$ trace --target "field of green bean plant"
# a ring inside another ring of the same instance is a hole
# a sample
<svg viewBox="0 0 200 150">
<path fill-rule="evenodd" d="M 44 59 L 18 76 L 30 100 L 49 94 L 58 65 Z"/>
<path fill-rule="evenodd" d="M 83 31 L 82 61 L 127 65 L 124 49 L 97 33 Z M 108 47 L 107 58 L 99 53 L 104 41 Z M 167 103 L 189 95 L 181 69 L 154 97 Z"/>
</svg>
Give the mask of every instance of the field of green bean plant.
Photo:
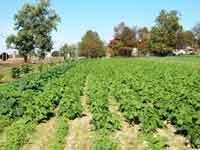
<svg viewBox="0 0 200 150">
<path fill-rule="evenodd" d="M 139 150 L 195 150 L 200 148 L 200 57 L 182 57 L 158 58 L 151 57 L 149 58 L 130 58 L 90 59 L 64 62 L 59 64 L 52 68 L 40 73 L 35 73 L 29 74 L 19 79 L 0 86 L 0 150 L 32 150 L 36 149 L 47 150 Z"/>
</svg>

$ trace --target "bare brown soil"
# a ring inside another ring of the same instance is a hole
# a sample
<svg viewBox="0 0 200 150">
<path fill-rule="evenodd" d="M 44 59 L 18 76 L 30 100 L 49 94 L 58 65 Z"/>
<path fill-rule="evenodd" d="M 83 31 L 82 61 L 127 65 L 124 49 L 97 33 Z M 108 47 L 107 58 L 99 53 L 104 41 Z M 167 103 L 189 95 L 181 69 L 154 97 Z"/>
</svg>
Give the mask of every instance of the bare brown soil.
<svg viewBox="0 0 200 150">
<path fill-rule="evenodd" d="M 139 126 L 137 125 L 130 125 L 125 119 L 122 113 L 120 111 L 119 113 L 118 107 L 119 107 L 117 103 L 113 99 L 109 101 L 111 106 L 110 108 L 112 112 L 114 112 L 120 116 L 120 121 L 121 119 L 122 126 L 121 130 L 115 132 L 113 136 L 114 140 L 117 141 L 118 145 L 118 150 L 147 150 L 147 147 L 144 142 L 144 136 L 143 138 L 141 131 L 140 133 Z"/>
<path fill-rule="evenodd" d="M 30 139 L 27 143 L 23 145 L 22 150 L 48 150 L 48 142 L 51 136 L 55 133 L 56 125 L 57 125 L 56 122 L 56 117 L 54 117 L 52 118 L 48 121 L 44 123 L 39 124 L 36 129 L 34 133 L 33 134 L 29 139 Z"/>
<path fill-rule="evenodd" d="M 168 145 L 167 150 L 192 150 L 191 146 L 189 144 L 187 145 L 185 144 L 190 142 L 187 142 L 187 139 L 181 135 L 176 134 L 176 130 L 175 127 L 170 124 L 167 124 L 166 122 L 166 128 L 162 129 L 157 129 L 158 135 L 159 135 L 163 137 L 167 138 L 168 142 L 167 143 Z"/>
<path fill-rule="evenodd" d="M 88 108 L 87 102 L 87 98 L 86 94 L 87 90 L 87 82 L 86 80 L 84 91 L 84 96 L 81 97 L 81 101 L 84 109 L 83 114 L 81 118 L 78 118 L 72 121 L 70 121 L 69 126 L 70 124 L 69 134 L 66 138 L 66 145 L 65 150 L 92 150 L 93 144 L 94 134 L 92 130 L 90 122 L 91 118 L 92 118 Z"/>
</svg>

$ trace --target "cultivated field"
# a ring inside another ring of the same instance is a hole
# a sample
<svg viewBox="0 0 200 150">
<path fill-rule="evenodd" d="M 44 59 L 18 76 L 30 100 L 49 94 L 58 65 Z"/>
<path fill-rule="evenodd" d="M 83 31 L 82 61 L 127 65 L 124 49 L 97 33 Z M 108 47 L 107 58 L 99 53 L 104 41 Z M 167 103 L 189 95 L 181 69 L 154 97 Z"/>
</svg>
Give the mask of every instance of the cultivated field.
<svg viewBox="0 0 200 150">
<path fill-rule="evenodd" d="M 46 71 L 39 73 L 30 74 L 18 80 L 9 83 L 0 87 L 0 150 L 63 150 L 150 150 L 183 150 L 198 149 L 200 146 L 200 57 L 177 57 L 157 58 L 151 57 L 149 58 L 125 58 L 100 59 L 73 61 L 69 61 L 58 65 Z"/>
<path fill-rule="evenodd" d="M 26 64 L 23 59 L 24 58 L 17 58 L 15 59 L 9 59 L 6 61 L 1 61 L 0 59 L 0 84 L 3 83 L 9 82 L 9 81 L 13 80 L 12 73 L 12 68 L 16 67 L 19 68 Z M 40 60 L 37 58 L 32 58 L 30 62 L 27 64 L 31 66 L 31 71 L 29 72 L 41 72 L 41 68 L 43 70 L 47 70 L 53 66 L 57 63 L 65 61 L 63 57 L 58 57 L 52 58 L 54 57 L 50 57 L 48 58 L 43 59 L 45 60 Z"/>
</svg>

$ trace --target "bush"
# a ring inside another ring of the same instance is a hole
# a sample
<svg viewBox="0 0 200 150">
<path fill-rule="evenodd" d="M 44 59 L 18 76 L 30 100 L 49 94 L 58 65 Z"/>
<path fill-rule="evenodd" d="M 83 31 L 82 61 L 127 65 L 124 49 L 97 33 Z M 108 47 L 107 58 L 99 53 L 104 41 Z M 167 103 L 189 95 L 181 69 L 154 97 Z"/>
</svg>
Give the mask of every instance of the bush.
<svg viewBox="0 0 200 150">
<path fill-rule="evenodd" d="M 60 52 L 58 51 L 53 51 L 51 55 L 53 56 L 51 57 L 56 57 L 60 56 Z"/>
<path fill-rule="evenodd" d="M 20 77 L 21 71 L 19 67 L 13 67 L 11 71 L 12 78 L 16 78 L 15 79 Z"/>
<path fill-rule="evenodd" d="M 36 124 L 32 122 L 30 122 L 25 119 L 21 119 L 17 121 L 12 124 L 6 131 L 6 138 L 5 147 L 3 146 L 2 148 L 6 150 L 16 150 L 20 149 L 20 148 L 24 143 L 25 140 L 29 134 L 31 134 L 36 126 Z"/>
<path fill-rule="evenodd" d="M 28 64 L 24 64 L 22 65 L 21 66 L 21 72 L 25 74 L 26 74 L 32 71 L 33 70 L 32 65 Z"/>
</svg>

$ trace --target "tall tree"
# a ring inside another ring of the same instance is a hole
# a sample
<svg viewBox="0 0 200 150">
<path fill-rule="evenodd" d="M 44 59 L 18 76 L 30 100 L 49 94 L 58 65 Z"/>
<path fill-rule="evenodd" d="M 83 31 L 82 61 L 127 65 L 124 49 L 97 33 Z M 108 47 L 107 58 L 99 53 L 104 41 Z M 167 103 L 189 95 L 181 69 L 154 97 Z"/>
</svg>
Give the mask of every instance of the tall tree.
<svg viewBox="0 0 200 150">
<path fill-rule="evenodd" d="M 151 51 L 155 53 L 157 53 L 161 55 L 165 55 L 177 48 L 177 39 L 178 33 L 181 33 L 183 29 L 179 22 L 180 19 L 177 11 L 167 11 L 163 10 L 159 13 L 161 14 L 156 18 L 156 25 L 152 28 L 151 33 L 150 39 Z"/>
<path fill-rule="evenodd" d="M 110 41 L 109 46 L 109 47 L 112 51 L 113 55 L 117 55 L 130 56 L 132 51 L 132 49 L 136 47 L 136 33 L 134 29 L 132 29 L 125 25 L 125 23 L 121 22 L 118 26 L 114 28 L 114 32 L 115 32 L 113 40 Z"/>
<path fill-rule="evenodd" d="M 197 41 L 197 45 L 199 49 L 200 45 L 200 23 L 199 23 L 195 25 L 193 29 L 193 32 Z"/>
<path fill-rule="evenodd" d="M 148 48 L 149 44 L 148 46 L 149 38 L 149 32 L 147 27 L 141 27 L 143 28 L 139 28 L 137 31 L 137 38 L 138 36 L 137 43 L 138 43 L 137 46 L 139 54 L 140 55 L 144 55 L 147 51 L 149 47 Z"/>
<path fill-rule="evenodd" d="M 82 38 L 81 42 L 79 43 L 79 47 L 80 53 L 78 53 L 82 56 L 89 57 L 100 57 L 105 55 L 105 48 L 104 43 L 100 38 L 97 32 L 95 32 L 90 30 L 88 31 L 87 31 L 85 35 Z"/>
<path fill-rule="evenodd" d="M 7 38 L 7 47 L 16 49 L 18 50 L 20 55 L 24 57 L 26 63 L 28 59 L 28 55 L 29 57 L 33 51 L 37 50 L 40 57 L 44 59 L 46 52 L 50 52 L 52 50 L 53 44 L 51 34 L 52 31 L 56 29 L 57 24 L 60 20 L 60 19 L 53 9 L 50 6 L 50 1 L 48 0 L 39 0 L 38 3 L 34 4 L 25 4 L 20 11 L 16 14 L 14 18 L 15 22 L 15 28 L 13 28 L 17 31 L 17 35 L 12 35 Z"/>
</svg>

